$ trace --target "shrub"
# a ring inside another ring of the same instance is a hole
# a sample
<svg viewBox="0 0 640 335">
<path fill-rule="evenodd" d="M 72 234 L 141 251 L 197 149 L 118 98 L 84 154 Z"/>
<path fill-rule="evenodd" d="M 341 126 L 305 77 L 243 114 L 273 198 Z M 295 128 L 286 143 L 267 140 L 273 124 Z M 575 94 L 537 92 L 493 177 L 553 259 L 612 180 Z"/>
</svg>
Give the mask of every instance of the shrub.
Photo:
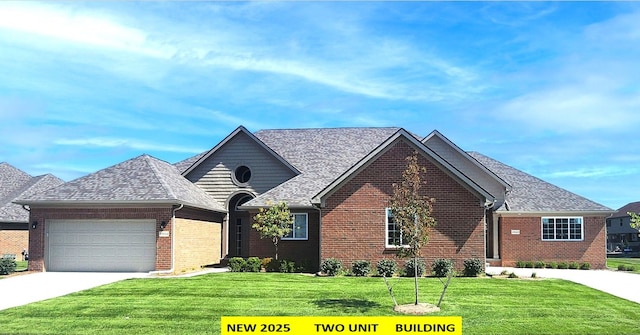
<svg viewBox="0 0 640 335">
<path fill-rule="evenodd" d="M 234 257 L 229 260 L 229 267 L 231 272 L 242 272 L 245 270 L 246 266 L 246 262 L 243 258 L 239 257 Z"/>
<path fill-rule="evenodd" d="M 516 268 L 524 268 L 525 266 L 525 262 L 523 261 L 517 261 L 516 264 Z"/>
<path fill-rule="evenodd" d="M 533 268 L 534 266 L 534 262 L 532 261 L 528 261 L 526 262 L 525 263 L 525 268 Z"/>
<path fill-rule="evenodd" d="M 4 257 L 0 259 L 0 275 L 7 275 L 12 273 L 15 272 L 17 265 L 16 261 L 12 258 Z"/>
<path fill-rule="evenodd" d="M 245 264 L 245 268 L 244 271 L 249 272 L 260 272 L 262 264 L 260 259 L 257 257 L 250 257 L 246 260 Z"/>
<path fill-rule="evenodd" d="M 297 271 L 309 273 L 310 272 L 314 272 L 313 270 L 314 266 L 312 261 L 307 259 L 305 259 L 296 263 Z"/>
<path fill-rule="evenodd" d="M 412 258 L 405 262 L 405 275 L 409 277 L 413 277 L 417 274 L 418 277 L 422 276 L 425 272 L 426 266 L 423 260 L 418 258 L 416 263 L 414 258 Z"/>
<path fill-rule="evenodd" d="M 396 261 L 389 259 L 382 259 L 377 263 L 376 268 L 378 275 L 386 277 L 392 277 L 398 270 L 398 266 L 396 262 Z"/>
<path fill-rule="evenodd" d="M 626 271 L 626 267 L 625 264 L 619 264 L 617 268 L 619 272 L 620 271 Z"/>
<path fill-rule="evenodd" d="M 580 264 L 580 269 L 585 270 L 589 270 L 590 268 L 590 263 L 586 262 Z"/>
<path fill-rule="evenodd" d="M 626 267 L 626 270 L 629 271 L 636 271 L 637 269 L 638 268 L 634 265 L 630 265 Z"/>
<path fill-rule="evenodd" d="M 432 271 L 435 277 L 446 277 L 453 269 L 454 264 L 452 260 L 450 259 L 444 259 L 440 258 L 435 260 L 434 261 L 432 265 Z"/>
<path fill-rule="evenodd" d="M 537 278 L 537 276 L 536 272 L 532 272 L 531 277 L 532 278 Z"/>
<path fill-rule="evenodd" d="M 509 273 L 508 278 L 518 278 L 518 277 L 514 272 L 510 272 L 512 273 Z"/>
<path fill-rule="evenodd" d="M 556 262 L 549 262 L 546 264 L 546 268 L 557 269 L 558 266 Z"/>
<path fill-rule="evenodd" d="M 367 276 L 371 271 L 371 264 L 369 261 L 365 260 L 358 260 L 353 262 L 352 267 L 352 273 L 356 276 Z"/>
<path fill-rule="evenodd" d="M 275 265 L 276 262 L 273 261 L 273 258 L 269 257 L 265 258 L 264 257 L 261 261 L 261 266 L 268 272 L 275 272 L 277 269 Z"/>
<path fill-rule="evenodd" d="M 341 261 L 334 258 L 328 258 L 324 260 L 323 260 L 320 266 L 320 271 L 330 276 L 334 276 L 338 274 L 342 267 L 342 265 Z"/>
<path fill-rule="evenodd" d="M 284 260 L 284 259 L 279 261 L 279 272 L 284 273 L 293 273 L 297 271 L 297 269 L 296 265 L 294 261 Z"/>
<path fill-rule="evenodd" d="M 472 259 L 465 259 L 464 262 L 464 268 L 463 272 L 465 276 L 470 277 L 475 277 L 479 275 L 482 271 L 483 267 L 482 261 L 480 259 L 474 258 L 470 258 Z"/>
<path fill-rule="evenodd" d="M 536 261 L 534 264 L 534 268 L 545 268 L 545 262 L 541 261 Z"/>
<path fill-rule="evenodd" d="M 560 262 L 557 264 L 557 268 L 560 269 L 567 269 L 568 267 L 568 263 L 566 262 Z"/>
<path fill-rule="evenodd" d="M 571 262 L 568 264 L 568 268 L 571 269 L 577 269 L 579 268 L 579 264 L 576 262 Z"/>
</svg>

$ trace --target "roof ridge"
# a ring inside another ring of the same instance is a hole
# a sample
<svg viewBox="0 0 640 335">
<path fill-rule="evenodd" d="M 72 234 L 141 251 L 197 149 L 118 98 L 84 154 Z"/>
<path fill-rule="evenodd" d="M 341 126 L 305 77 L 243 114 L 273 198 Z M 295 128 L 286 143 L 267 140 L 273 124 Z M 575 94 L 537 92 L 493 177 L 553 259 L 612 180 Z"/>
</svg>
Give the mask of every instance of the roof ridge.
<svg viewBox="0 0 640 335">
<path fill-rule="evenodd" d="M 401 129 L 404 127 L 394 126 L 347 126 L 343 127 L 320 127 L 298 128 L 277 128 L 261 129 L 253 133 L 261 132 L 272 131 L 289 131 L 312 130 L 328 130 L 351 129 Z"/>
<path fill-rule="evenodd" d="M 147 154 L 143 154 L 142 156 L 145 161 L 150 167 L 156 176 L 163 188 L 168 194 L 168 195 L 174 199 L 177 199 L 177 197 L 175 193 L 174 193 L 172 189 L 164 179 L 163 175 L 156 164 L 160 162 L 161 161 Z"/>
</svg>

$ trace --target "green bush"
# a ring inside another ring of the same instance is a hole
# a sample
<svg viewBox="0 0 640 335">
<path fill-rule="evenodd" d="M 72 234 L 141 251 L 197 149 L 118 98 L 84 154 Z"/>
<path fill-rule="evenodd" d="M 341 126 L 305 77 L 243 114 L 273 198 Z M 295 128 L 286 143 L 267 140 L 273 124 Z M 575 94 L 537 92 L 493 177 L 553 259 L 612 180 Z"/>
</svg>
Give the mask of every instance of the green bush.
<svg viewBox="0 0 640 335">
<path fill-rule="evenodd" d="M 244 271 L 246 266 L 246 262 L 243 258 L 239 257 L 234 257 L 229 260 L 229 268 L 231 272 L 242 272 Z"/>
<path fill-rule="evenodd" d="M 413 277 L 416 275 L 416 271 L 418 277 L 422 276 L 425 272 L 426 266 L 423 260 L 421 259 L 417 259 L 417 262 L 412 258 L 405 262 L 405 275 L 409 277 Z"/>
<path fill-rule="evenodd" d="M 526 262 L 525 263 L 525 268 L 533 268 L 534 266 L 534 262 L 532 261 L 528 261 Z"/>
<path fill-rule="evenodd" d="M 568 264 L 568 268 L 571 269 L 577 269 L 581 266 L 576 262 L 571 262 Z"/>
<path fill-rule="evenodd" d="M 545 268 L 545 262 L 541 261 L 536 261 L 534 264 L 534 268 Z"/>
<path fill-rule="evenodd" d="M 284 273 L 293 273 L 297 271 L 296 263 L 294 261 L 286 260 L 285 261 L 284 259 L 279 261 L 279 272 Z"/>
<path fill-rule="evenodd" d="M 12 258 L 4 257 L 0 259 L 0 275 L 7 275 L 12 273 L 15 272 L 17 265 L 16 261 Z"/>
<path fill-rule="evenodd" d="M 244 271 L 247 272 L 260 272 L 262 264 L 260 259 L 257 257 L 249 257 L 246 261 Z"/>
<path fill-rule="evenodd" d="M 432 265 L 432 272 L 435 277 L 445 277 L 452 271 L 453 271 L 454 264 L 453 260 L 440 258 L 435 260 L 434 261 Z"/>
<path fill-rule="evenodd" d="M 378 262 L 376 266 L 377 274 L 381 276 L 388 277 L 392 277 L 398 270 L 398 266 L 396 261 L 389 259 L 383 259 Z"/>
<path fill-rule="evenodd" d="M 567 269 L 568 267 L 568 263 L 566 262 L 560 262 L 557 264 L 557 268 L 560 269 Z"/>
<path fill-rule="evenodd" d="M 590 268 L 590 263 L 586 262 L 580 264 L 580 269 L 585 270 L 589 270 Z"/>
<path fill-rule="evenodd" d="M 367 276 L 371 271 L 371 264 L 369 261 L 365 260 L 358 260 L 353 262 L 352 267 L 352 273 L 356 276 Z"/>
<path fill-rule="evenodd" d="M 550 262 L 546 263 L 546 268 L 557 269 L 558 266 L 556 262 Z"/>
<path fill-rule="evenodd" d="M 509 273 L 508 278 L 519 278 L 514 272 L 510 272 L 512 273 Z"/>
<path fill-rule="evenodd" d="M 638 268 L 634 265 L 630 265 L 626 267 L 626 270 L 629 271 L 636 271 L 637 269 Z"/>
<path fill-rule="evenodd" d="M 617 268 L 619 272 L 620 271 L 626 271 L 626 265 L 624 264 L 619 264 Z"/>
<path fill-rule="evenodd" d="M 327 258 L 321 262 L 320 268 L 321 272 L 322 272 L 330 276 L 334 276 L 338 274 L 342 267 L 342 265 L 341 261 L 334 258 Z"/>
<path fill-rule="evenodd" d="M 521 261 L 517 261 L 516 263 L 516 267 L 519 268 L 523 268 L 525 267 L 525 263 L 527 262 Z"/>
<path fill-rule="evenodd" d="M 482 261 L 480 259 L 474 258 L 470 258 L 472 259 L 465 259 L 464 262 L 464 271 L 463 269 L 464 276 L 471 277 L 475 277 L 479 275 L 482 271 L 483 267 Z"/>
</svg>

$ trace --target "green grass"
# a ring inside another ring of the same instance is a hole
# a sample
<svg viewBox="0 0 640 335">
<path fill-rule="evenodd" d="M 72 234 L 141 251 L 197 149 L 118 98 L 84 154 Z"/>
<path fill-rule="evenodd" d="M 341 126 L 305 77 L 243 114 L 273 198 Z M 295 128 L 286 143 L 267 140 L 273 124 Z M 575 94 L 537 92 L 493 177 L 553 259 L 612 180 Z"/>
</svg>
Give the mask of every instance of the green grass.
<svg viewBox="0 0 640 335">
<path fill-rule="evenodd" d="M 622 264 L 626 266 L 635 266 L 636 270 L 632 272 L 635 273 L 639 273 L 640 275 L 640 258 L 607 258 L 607 267 L 611 269 L 617 270 L 619 265 Z"/>
<path fill-rule="evenodd" d="M 294 274 L 250 273 L 221 273 L 188 278 L 160 279 L 132 279 L 42 302 L 0 311 L 0 333 L 25 334 L 220 334 L 220 316 L 258 316 L 265 315 L 288 316 L 373 316 L 396 315 L 392 310 L 392 303 L 382 279 L 369 277 L 316 277 Z M 640 318 L 640 305 L 583 286 L 559 280 L 517 280 L 482 278 L 454 278 L 439 312 L 432 315 L 463 316 L 463 334 L 627 334 L 637 331 L 637 322 Z M 436 303 L 443 285 L 437 278 L 421 279 L 423 302 Z M 412 278 L 394 279 L 396 296 L 400 303 L 412 303 Z"/>
</svg>

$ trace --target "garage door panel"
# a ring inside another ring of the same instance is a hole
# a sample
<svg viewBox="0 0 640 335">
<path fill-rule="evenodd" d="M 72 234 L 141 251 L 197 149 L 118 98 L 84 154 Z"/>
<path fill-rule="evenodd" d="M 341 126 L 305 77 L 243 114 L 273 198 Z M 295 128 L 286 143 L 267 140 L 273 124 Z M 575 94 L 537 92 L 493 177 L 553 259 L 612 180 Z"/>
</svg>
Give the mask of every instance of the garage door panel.
<svg viewBox="0 0 640 335">
<path fill-rule="evenodd" d="M 155 220 L 59 220 L 51 220 L 47 222 L 48 258 L 47 268 L 51 271 L 150 271 L 155 269 L 156 250 L 155 227 Z"/>
</svg>

